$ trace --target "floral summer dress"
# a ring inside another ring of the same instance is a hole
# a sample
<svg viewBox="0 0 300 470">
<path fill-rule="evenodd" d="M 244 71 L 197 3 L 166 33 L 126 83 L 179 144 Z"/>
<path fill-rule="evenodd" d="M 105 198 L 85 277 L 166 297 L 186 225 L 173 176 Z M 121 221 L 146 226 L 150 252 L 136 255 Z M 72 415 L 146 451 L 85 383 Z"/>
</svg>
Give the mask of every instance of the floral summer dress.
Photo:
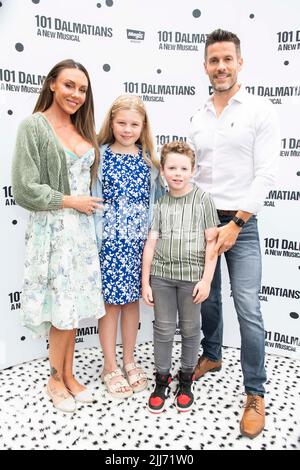
<svg viewBox="0 0 300 470">
<path fill-rule="evenodd" d="M 140 298 L 141 284 L 141 257 L 148 230 L 148 219 L 150 188 L 150 169 L 143 158 L 141 148 L 138 155 L 114 154 L 108 145 L 103 157 L 103 172 L 102 181 L 104 204 L 105 209 L 103 215 L 103 236 L 100 257 L 104 301 L 109 304 L 125 304 L 136 301 Z"/>
<path fill-rule="evenodd" d="M 41 211 L 31 212 L 25 237 L 26 243 L 24 283 L 21 301 L 21 314 L 22 324 L 31 330 L 36 337 L 47 335 L 52 325 L 61 330 L 67 330 L 77 328 L 80 320 L 88 317 L 101 318 L 105 313 L 101 289 L 101 281 L 99 261 L 97 250 L 93 217 L 84 214 L 72 209 L 62 209 L 53 211 Z M 94 160 L 94 149 L 89 149 L 83 156 L 79 157 L 68 150 L 65 151 L 67 160 L 71 193 L 73 195 L 90 195 L 90 168 Z"/>
</svg>

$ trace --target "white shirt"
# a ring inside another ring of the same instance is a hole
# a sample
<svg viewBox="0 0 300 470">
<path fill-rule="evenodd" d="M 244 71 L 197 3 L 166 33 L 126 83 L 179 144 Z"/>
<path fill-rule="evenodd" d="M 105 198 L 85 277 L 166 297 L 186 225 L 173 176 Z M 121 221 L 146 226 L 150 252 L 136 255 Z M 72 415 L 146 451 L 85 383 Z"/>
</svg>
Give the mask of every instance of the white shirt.
<svg viewBox="0 0 300 470">
<path fill-rule="evenodd" d="M 271 103 L 263 98 L 251 95 L 242 88 L 231 98 L 219 117 L 217 117 L 211 96 L 201 109 L 196 112 L 191 121 L 191 131 L 189 137 L 189 142 L 196 152 L 196 169 L 194 180 L 203 190 L 211 194 L 217 209 L 224 210 L 240 210 L 252 213 L 256 213 L 262 208 L 264 200 L 275 181 L 277 170 L 280 147 L 280 138 L 278 118 Z"/>
</svg>

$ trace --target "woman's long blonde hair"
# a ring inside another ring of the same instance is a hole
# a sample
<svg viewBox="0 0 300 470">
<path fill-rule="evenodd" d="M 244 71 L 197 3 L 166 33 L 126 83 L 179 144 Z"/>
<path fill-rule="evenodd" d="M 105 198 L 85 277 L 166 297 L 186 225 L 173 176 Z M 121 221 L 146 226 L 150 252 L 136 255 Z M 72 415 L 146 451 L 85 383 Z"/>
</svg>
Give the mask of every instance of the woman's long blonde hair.
<svg viewBox="0 0 300 470">
<path fill-rule="evenodd" d="M 112 122 L 117 113 L 122 110 L 130 110 L 138 112 L 142 116 L 143 122 L 143 126 L 140 137 L 136 143 L 141 145 L 143 158 L 144 158 L 148 165 L 153 166 L 151 165 L 159 166 L 155 153 L 153 139 L 149 119 L 142 99 L 135 95 L 130 95 L 128 94 L 119 96 L 112 104 L 105 117 L 104 121 L 97 137 L 99 145 L 106 144 L 112 144 L 115 140 L 112 129 Z"/>
</svg>

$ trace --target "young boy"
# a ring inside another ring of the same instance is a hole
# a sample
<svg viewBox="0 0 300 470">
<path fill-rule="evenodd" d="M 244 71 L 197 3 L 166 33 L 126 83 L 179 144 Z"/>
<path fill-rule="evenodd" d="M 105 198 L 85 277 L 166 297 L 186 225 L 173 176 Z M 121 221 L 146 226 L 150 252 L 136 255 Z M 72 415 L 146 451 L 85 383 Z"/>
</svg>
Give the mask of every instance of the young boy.
<svg viewBox="0 0 300 470">
<path fill-rule="evenodd" d="M 161 172 L 169 187 L 168 193 L 159 199 L 154 210 L 152 226 L 143 253 L 142 282 L 142 295 L 146 304 L 154 307 L 155 320 L 154 325 L 154 353 L 156 372 L 156 386 L 148 401 L 148 409 L 155 414 L 163 411 L 171 380 L 170 374 L 173 342 L 176 329 L 177 311 L 182 339 L 182 348 L 181 369 L 179 373 L 179 384 L 176 396 L 176 407 L 178 411 L 190 411 L 194 401 L 192 390 L 193 373 L 197 360 L 200 341 L 200 304 L 208 297 L 218 255 L 214 252 L 216 228 L 219 222 L 216 210 L 210 195 L 194 185 L 190 182 L 195 164 L 195 154 L 185 142 L 174 142 L 163 146 L 161 153 Z"/>
</svg>

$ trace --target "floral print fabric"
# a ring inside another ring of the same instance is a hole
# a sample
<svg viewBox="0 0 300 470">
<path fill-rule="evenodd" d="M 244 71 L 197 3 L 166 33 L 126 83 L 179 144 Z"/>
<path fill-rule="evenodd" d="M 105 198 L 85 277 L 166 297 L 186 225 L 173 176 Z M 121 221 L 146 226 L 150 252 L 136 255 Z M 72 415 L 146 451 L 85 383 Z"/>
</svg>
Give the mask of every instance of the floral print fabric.
<svg viewBox="0 0 300 470">
<path fill-rule="evenodd" d="M 103 235 L 100 256 L 104 301 L 109 304 L 125 304 L 136 301 L 140 298 L 141 284 L 141 257 L 148 230 L 148 219 L 150 188 L 150 169 L 143 158 L 141 148 L 138 155 L 114 154 L 108 145 L 103 157 L 103 177 L 102 181 L 104 204 L 105 209 L 103 215 Z"/>
<path fill-rule="evenodd" d="M 54 211 L 47 211 L 31 212 L 25 238 L 26 242 L 24 285 L 21 300 L 21 314 L 22 324 L 31 330 L 36 337 L 48 335 L 51 324 L 62 331 L 77 328 L 80 320 L 88 317 L 101 318 L 105 313 L 101 288 L 101 280 L 93 217 L 84 214 L 72 209 L 62 209 Z M 69 173 L 70 186 L 72 195 L 90 195 L 90 168 L 94 160 L 94 150 L 90 149 L 81 158 L 66 149 L 66 155 Z"/>
</svg>

